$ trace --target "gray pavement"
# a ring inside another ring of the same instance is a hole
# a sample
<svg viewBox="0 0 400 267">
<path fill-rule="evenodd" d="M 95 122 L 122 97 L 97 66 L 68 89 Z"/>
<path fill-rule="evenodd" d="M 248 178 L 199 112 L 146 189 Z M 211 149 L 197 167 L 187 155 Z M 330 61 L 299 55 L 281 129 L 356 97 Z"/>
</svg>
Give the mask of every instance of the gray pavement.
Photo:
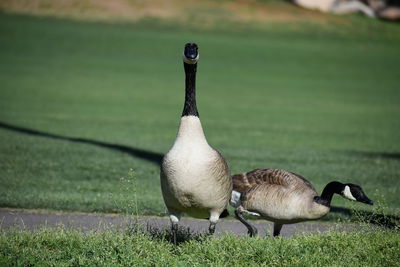
<svg viewBox="0 0 400 267">
<path fill-rule="evenodd" d="M 0 229 L 4 230 L 15 229 L 38 230 L 36 229 L 56 227 L 61 225 L 68 229 L 77 229 L 86 232 L 94 230 L 102 230 L 113 229 L 120 230 L 127 229 L 135 220 L 135 216 L 127 216 L 110 214 L 72 213 L 44 211 L 9 209 L 0 209 Z M 297 234 L 312 233 L 317 234 L 331 230 L 346 231 L 357 231 L 365 228 L 365 226 L 354 224 L 335 224 L 315 221 L 317 222 L 308 222 L 288 225 L 284 225 L 280 235 L 287 237 Z M 247 229 L 240 222 L 233 219 L 223 219 L 216 225 L 216 236 L 220 236 L 226 233 L 231 233 L 238 236 L 243 236 L 247 235 Z M 139 223 L 145 227 L 149 226 L 161 229 L 170 227 L 169 219 L 166 217 L 138 217 Z M 207 220 L 202 220 L 187 218 L 182 218 L 180 225 L 190 228 L 194 232 L 207 232 L 209 224 Z M 270 237 L 272 230 L 272 223 L 266 221 L 258 220 L 253 222 L 258 229 L 260 236 L 265 236 L 266 232 Z"/>
</svg>

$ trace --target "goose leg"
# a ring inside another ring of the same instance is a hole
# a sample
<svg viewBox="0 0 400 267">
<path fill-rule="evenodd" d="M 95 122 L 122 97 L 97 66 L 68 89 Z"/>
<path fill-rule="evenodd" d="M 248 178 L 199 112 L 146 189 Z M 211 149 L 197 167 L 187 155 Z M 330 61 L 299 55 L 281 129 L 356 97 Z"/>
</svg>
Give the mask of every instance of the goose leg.
<svg viewBox="0 0 400 267">
<path fill-rule="evenodd" d="M 170 213 L 171 228 L 173 235 L 173 242 L 176 247 L 177 245 L 177 236 L 178 228 L 178 224 L 180 217 L 179 215 L 171 214 Z"/>
<path fill-rule="evenodd" d="M 212 235 L 214 234 L 215 230 L 215 225 L 217 224 L 213 223 L 210 223 L 209 230 L 209 234 Z"/>
<path fill-rule="evenodd" d="M 176 247 L 177 245 L 177 239 L 178 225 L 177 223 L 173 223 L 171 229 L 172 229 L 173 237 L 173 242 Z"/>
<path fill-rule="evenodd" d="M 215 227 L 219 219 L 220 214 L 219 213 L 211 212 L 209 222 L 210 220 L 209 233 L 211 235 L 213 235 L 215 231 Z"/>
<path fill-rule="evenodd" d="M 275 237 L 280 235 L 280 231 L 281 231 L 283 225 L 278 223 L 274 223 L 273 236 Z"/>
<path fill-rule="evenodd" d="M 242 214 L 243 210 L 243 208 L 241 207 L 239 207 L 235 210 L 235 214 L 236 218 L 246 226 L 248 230 L 249 236 L 252 237 L 256 236 L 258 232 L 256 227 L 255 227 L 249 223 L 245 220 Z"/>
</svg>

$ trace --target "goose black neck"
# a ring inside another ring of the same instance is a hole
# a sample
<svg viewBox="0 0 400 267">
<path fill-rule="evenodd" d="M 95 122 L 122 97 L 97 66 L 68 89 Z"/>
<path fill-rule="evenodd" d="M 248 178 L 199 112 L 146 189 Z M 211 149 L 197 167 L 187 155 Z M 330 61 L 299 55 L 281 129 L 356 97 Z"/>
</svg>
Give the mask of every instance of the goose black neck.
<svg viewBox="0 0 400 267">
<path fill-rule="evenodd" d="M 196 104 L 196 79 L 197 63 L 195 64 L 190 64 L 184 63 L 185 77 L 185 99 L 184 108 L 182 113 L 182 117 L 184 116 L 188 116 L 190 115 L 199 117 L 199 116 Z"/>
<path fill-rule="evenodd" d="M 339 182 L 335 181 L 328 183 L 325 187 L 321 195 L 320 200 L 320 204 L 330 207 L 330 204 L 334 193 L 339 194 L 342 192 L 345 185 Z"/>
</svg>

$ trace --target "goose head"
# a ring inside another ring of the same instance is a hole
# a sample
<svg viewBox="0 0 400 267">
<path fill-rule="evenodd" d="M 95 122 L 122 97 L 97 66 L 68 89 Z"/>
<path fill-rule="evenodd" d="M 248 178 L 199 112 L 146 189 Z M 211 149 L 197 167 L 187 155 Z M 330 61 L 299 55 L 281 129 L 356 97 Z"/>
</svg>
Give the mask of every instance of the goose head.
<svg viewBox="0 0 400 267">
<path fill-rule="evenodd" d="M 369 199 L 363 191 L 361 187 L 357 185 L 353 184 L 345 184 L 343 191 L 341 193 L 342 196 L 348 199 L 371 205 L 373 205 L 373 201 Z"/>
<path fill-rule="evenodd" d="M 199 58 L 198 47 L 195 43 L 187 43 L 185 46 L 183 54 L 183 61 L 188 64 L 196 64 Z"/>
</svg>

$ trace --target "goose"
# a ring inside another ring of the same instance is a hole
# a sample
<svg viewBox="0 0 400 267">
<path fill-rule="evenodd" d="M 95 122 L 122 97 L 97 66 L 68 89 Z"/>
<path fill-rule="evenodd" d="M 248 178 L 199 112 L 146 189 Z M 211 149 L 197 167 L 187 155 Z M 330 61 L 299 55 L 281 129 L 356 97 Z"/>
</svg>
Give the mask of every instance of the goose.
<svg viewBox="0 0 400 267">
<path fill-rule="evenodd" d="M 255 236 L 257 233 L 257 229 L 243 218 L 243 213 L 261 217 L 267 220 L 274 222 L 273 232 L 273 236 L 278 236 L 282 228 L 283 224 L 291 224 L 309 220 L 313 220 L 318 219 L 326 215 L 330 209 L 330 204 L 334 193 L 341 195 L 345 198 L 363 203 L 372 205 L 373 203 L 365 194 L 360 186 L 350 183 L 344 184 L 337 181 L 332 181 L 326 185 L 320 197 L 311 183 L 303 177 L 297 174 L 283 170 L 267 168 L 265 169 L 256 169 L 246 173 L 232 175 L 233 189 L 230 203 L 235 209 L 235 217 L 247 227 L 250 236 Z"/>
<path fill-rule="evenodd" d="M 209 234 L 213 234 L 215 230 L 215 226 L 219 219 L 229 214 L 226 209 L 229 204 L 232 188 L 232 182 L 227 163 L 221 154 L 209 145 L 204 134 L 200 120 L 196 104 L 196 79 L 197 63 L 199 59 L 198 46 L 193 43 L 187 43 L 184 48 L 183 58 L 183 62 L 185 74 L 185 97 L 184 106 L 177 135 L 174 143 L 172 147 L 162 160 L 160 175 L 161 186 L 163 198 L 168 211 L 171 223 L 173 235 L 173 241 L 176 246 L 177 240 L 176 241 L 179 220 L 183 213 L 195 218 L 209 219 L 210 223 L 209 228 Z"/>
</svg>

